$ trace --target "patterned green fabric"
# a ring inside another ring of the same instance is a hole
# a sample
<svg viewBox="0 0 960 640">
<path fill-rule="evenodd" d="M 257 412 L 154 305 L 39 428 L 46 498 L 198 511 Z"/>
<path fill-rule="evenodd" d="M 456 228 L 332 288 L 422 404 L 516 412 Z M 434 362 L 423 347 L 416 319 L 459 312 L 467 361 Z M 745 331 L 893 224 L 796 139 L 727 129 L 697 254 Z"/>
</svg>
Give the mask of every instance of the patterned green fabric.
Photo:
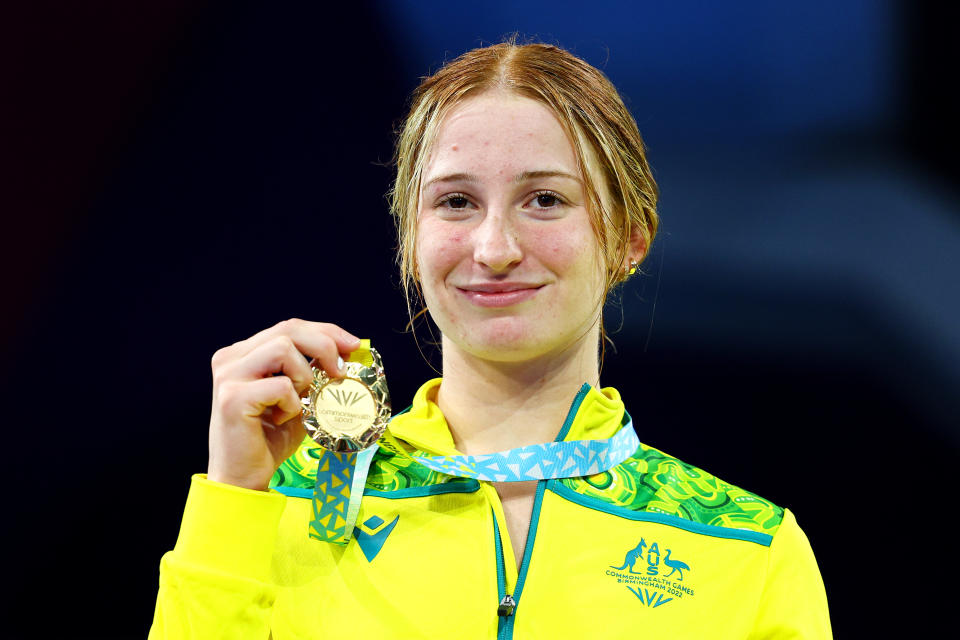
<svg viewBox="0 0 960 640">
<path fill-rule="evenodd" d="M 323 451 L 321 447 L 308 436 L 306 436 L 294 454 L 284 461 L 273 475 L 269 484 L 271 488 L 282 487 L 313 490 L 316 480 L 318 461 Z"/>
<path fill-rule="evenodd" d="M 464 478 L 446 475 L 432 470 L 423 465 L 415 463 L 412 459 L 391 453 L 382 448 L 377 451 L 368 474 L 366 488 L 381 491 L 389 491 L 454 482 L 473 482 L 468 478 Z M 418 450 L 411 452 L 411 456 L 423 456 L 428 454 Z"/>
<path fill-rule="evenodd" d="M 636 453 L 620 465 L 608 471 L 591 476 L 559 479 L 562 484 L 576 492 L 603 502 L 636 511 L 647 511 L 671 515 L 704 524 L 743 529 L 770 534 L 774 534 L 783 517 L 783 509 L 756 495 L 729 484 L 698 468 L 680 461 L 656 449 L 641 444 Z"/>
<path fill-rule="evenodd" d="M 783 516 L 783 509 L 756 495 L 725 482 L 698 468 L 680 461 L 642 443 L 633 456 L 611 470 L 590 476 L 559 479 L 560 483 L 578 493 L 606 503 L 636 511 L 646 511 L 677 516 L 694 522 L 774 534 Z M 407 458 L 393 454 L 381 448 L 375 455 L 367 477 L 366 490 L 391 491 L 455 482 L 471 482 L 466 478 L 450 476 L 434 471 Z M 270 486 L 314 490 L 318 461 L 322 450 L 307 436 L 295 454 L 282 464 L 271 480 Z M 425 455 L 423 451 L 413 451 L 412 456 Z"/>
<path fill-rule="evenodd" d="M 388 491 L 410 488 L 415 488 L 451 482 L 472 482 L 467 478 L 460 478 L 433 471 L 406 458 L 391 453 L 380 447 L 376 453 L 370 468 L 365 486 L 367 490 Z M 270 488 L 281 487 L 313 490 L 316 480 L 318 462 L 323 450 L 308 435 L 293 455 L 281 464 L 270 481 Z M 415 450 L 411 455 L 418 456 L 427 454 Z"/>
</svg>

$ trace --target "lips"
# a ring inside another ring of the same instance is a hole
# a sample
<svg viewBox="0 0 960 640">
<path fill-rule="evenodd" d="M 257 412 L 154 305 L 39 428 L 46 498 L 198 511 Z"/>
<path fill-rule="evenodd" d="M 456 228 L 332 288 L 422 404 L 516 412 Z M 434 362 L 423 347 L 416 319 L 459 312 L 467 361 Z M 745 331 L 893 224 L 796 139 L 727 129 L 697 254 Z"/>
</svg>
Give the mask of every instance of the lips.
<svg viewBox="0 0 960 640">
<path fill-rule="evenodd" d="M 535 296 L 543 285 L 523 283 L 479 283 L 456 288 L 459 292 L 476 305 L 484 307 L 508 307 L 528 300 Z"/>
</svg>

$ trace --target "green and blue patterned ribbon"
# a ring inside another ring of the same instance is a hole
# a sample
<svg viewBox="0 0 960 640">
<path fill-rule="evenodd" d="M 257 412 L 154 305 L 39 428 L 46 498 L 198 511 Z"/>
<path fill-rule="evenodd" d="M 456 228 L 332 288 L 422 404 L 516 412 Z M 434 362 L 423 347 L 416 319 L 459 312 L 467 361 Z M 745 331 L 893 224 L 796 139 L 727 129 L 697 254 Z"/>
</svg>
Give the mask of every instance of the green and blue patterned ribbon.
<svg viewBox="0 0 960 640">
<path fill-rule="evenodd" d="M 313 518 L 309 524 L 309 536 L 322 541 L 343 545 L 348 543 L 358 516 L 360 503 L 369 468 L 378 445 L 375 444 L 358 452 L 332 452 L 325 449 L 319 460 L 312 500 Z"/>
<path fill-rule="evenodd" d="M 492 482 L 510 482 L 586 476 L 604 472 L 620 464 L 634 453 L 640 444 L 631 419 L 610 439 L 563 441 L 532 445 L 484 455 L 434 456 L 410 456 L 414 461 L 440 473 Z M 313 538 L 342 545 L 347 544 L 353 532 L 369 468 L 378 444 L 359 452 L 339 453 L 324 451 L 320 458 L 313 495 L 313 514 L 309 534 Z"/>
<path fill-rule="evenodd" d="M 496 453 L 482 455 L 440 456 L 418 456 L 413 459 L 432 470 L 449 475 L 494 482 L 509 482 L 587 476 L 603 472 L 621 463 L 636 451 L 640 443 L 630 420 L 611 439 L 562 441 L 531 445 Z"/>
</svg>

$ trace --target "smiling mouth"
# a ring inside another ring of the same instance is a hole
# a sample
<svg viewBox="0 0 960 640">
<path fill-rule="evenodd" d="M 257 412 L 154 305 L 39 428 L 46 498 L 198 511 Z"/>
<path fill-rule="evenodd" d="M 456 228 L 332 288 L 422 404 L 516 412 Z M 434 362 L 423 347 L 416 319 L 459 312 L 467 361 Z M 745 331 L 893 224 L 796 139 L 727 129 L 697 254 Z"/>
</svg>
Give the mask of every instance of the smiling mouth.
<svg viewBox="0 0 960 640">
<path fill-rule="evenodd" d="M 489 286 L 482 285 L 469 288 L 456 287 L 458 291 L 474 304 L 483 307 L 509 307 L 533 298 L 544 285 L 535 286 L 529 285 L 495 285 Z"/>
</svg>

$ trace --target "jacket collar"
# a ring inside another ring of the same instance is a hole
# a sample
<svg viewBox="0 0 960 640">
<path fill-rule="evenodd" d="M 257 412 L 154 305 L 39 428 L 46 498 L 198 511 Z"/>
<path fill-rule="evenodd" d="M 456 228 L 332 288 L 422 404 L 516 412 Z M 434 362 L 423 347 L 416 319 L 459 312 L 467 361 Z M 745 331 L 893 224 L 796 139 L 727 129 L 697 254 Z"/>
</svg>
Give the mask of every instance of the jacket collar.
<svg viewBox="0 0 960 640">
<path fill-rule="evenodd" d="M 392 435 L 427 453 L 438 455 L 461 455 L 455 447 L 452 435 L 446 421 L 435 400 L 442 378 L 435 378 L 422 385 L 416 394 L 410 407 L 392 419 L 388 428 Z M 573 400 L 567 416 L 562 425 L 558 425 L 557 441 L 604 439 L 612 437 L 621 428 L 625 416 L 624 405 L 617 390 L 611 386 L 598 390 L 585 382 Z"/>
</svg>

